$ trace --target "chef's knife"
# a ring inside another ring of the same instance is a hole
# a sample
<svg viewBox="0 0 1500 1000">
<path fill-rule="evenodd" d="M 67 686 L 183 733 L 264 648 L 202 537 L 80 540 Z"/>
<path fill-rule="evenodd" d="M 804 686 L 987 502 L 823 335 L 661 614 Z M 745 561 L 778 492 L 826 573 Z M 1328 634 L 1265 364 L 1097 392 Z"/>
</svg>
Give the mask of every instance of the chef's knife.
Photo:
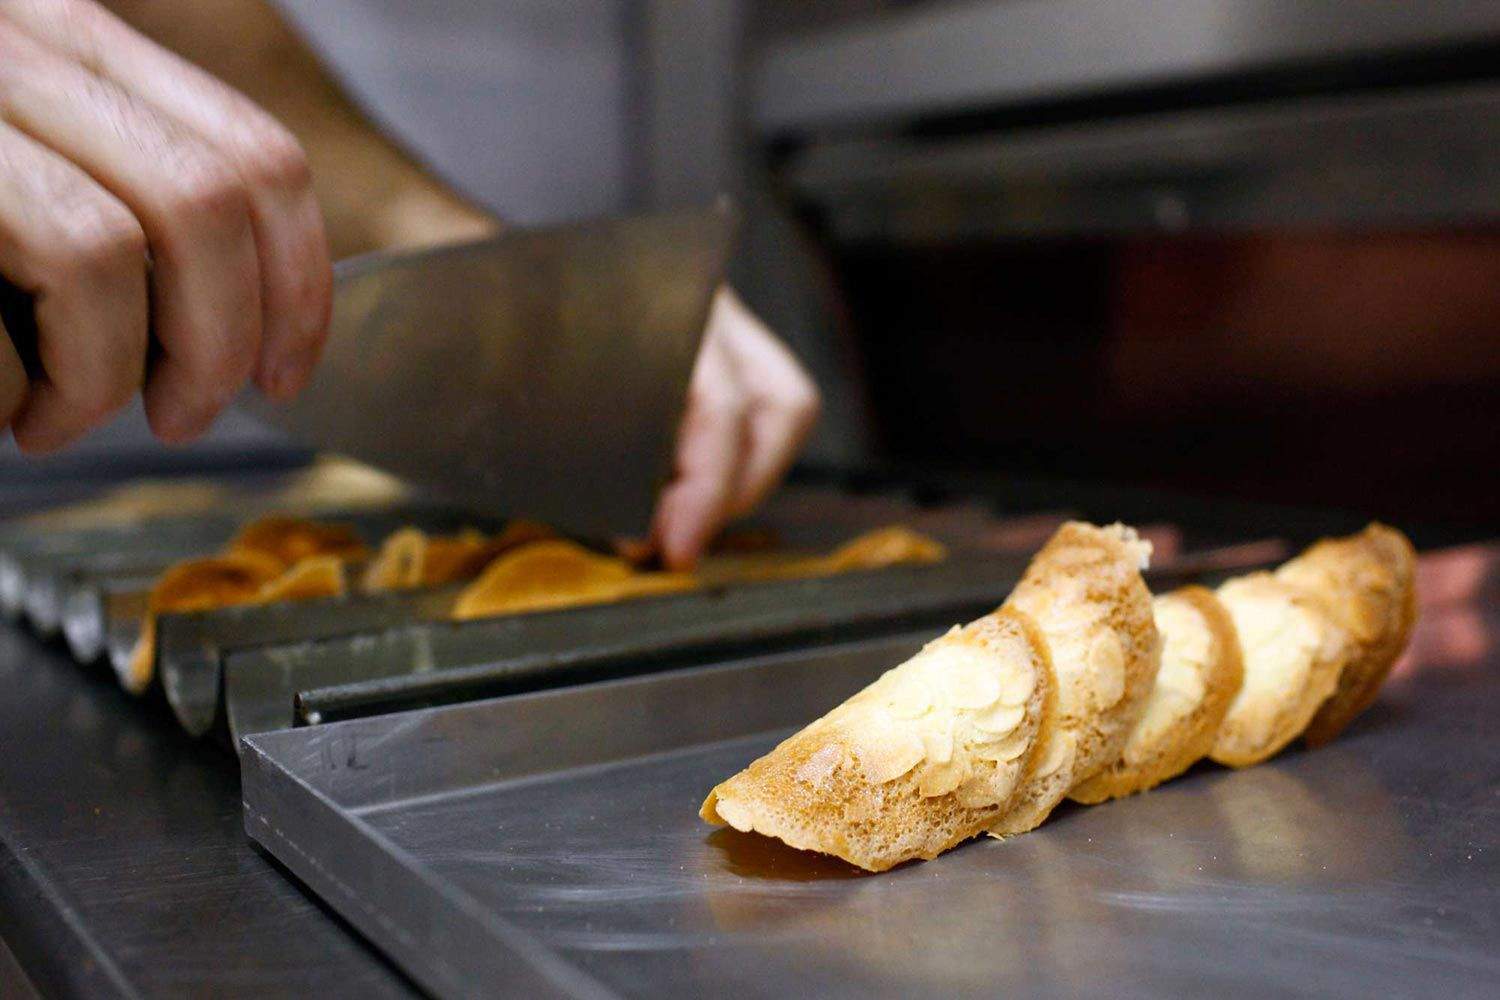
<svg viewBox="0 0 1500 1000">
<path fill-rule="evenodd" d="M 715 289 L 722 278 L 734 226 L 728 207 L 705 211 L 619 219 L 548 229 L 516 230 L 474 243 L 358 257 L 336 264 L 333 326 L 321 363 L 304 392 L 289 405 L 274 405 L 248 392 L 238 405 L 304 444 L 349 455 L 423 486 L 444 499 L 491 514 L 534 518 L 594 539 L 645 532 L 657 490 L 665 479 L 694 361 Z"/>
</svg>

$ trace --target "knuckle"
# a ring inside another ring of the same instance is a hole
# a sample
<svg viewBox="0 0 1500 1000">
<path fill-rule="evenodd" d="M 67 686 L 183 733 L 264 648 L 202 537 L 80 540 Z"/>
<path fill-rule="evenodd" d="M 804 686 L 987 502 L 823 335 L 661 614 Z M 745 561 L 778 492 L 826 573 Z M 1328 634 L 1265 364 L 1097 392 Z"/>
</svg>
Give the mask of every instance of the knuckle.
<svg viewBox="0 0 1500 1000">
<path fill-rule="evenodd" d="M 822 409 L 822 396 L 815 382 L 799 368 L 773 383 L 768 393 L 768 400 L 773 407 L 793 418 L 799 425 L 811 423 L 816 419 Z"/>
<path fill-rule="evenodd" d="M 738 419 L 746 412 L 747 403 L 739 386 L 729 378 L 703 379 L 693 386 L 693 410 L 707 421 L 722 421 Z"/>
<path fill-rule="evenodd" d="M 721 392 L 711 392 L 700 396 L 694 412 L 700 423 L 710 426 L 736 423 L 740 421 L 747 411 L 744 401 L 734 394 Z"/>
<path fill-rule="evenodd" d="M 789 409 L 803 421 L 810 424 L 816 420 L 822 411 L 823 403 L 822 395 L 816 386 L 810 382 L 806 382 L 798 389 L 794 391 L 789 402 Z"/>
<path fill-rule="evenodd" d="M 311 170 L 307 156 L 300 144 L 279 125 L 268 124 L 258 129 L 239 155 L 252 182 L 276 191 L 293 193 L 311 189 Z"/>
<path fill-rule="evenodd" d="M 88 280 L 133 269 L 144 271 L 148 243 L 142 227 L 124 208 L 100 202 L 86 209 L 63 213 L 59 220 L 62 229 L 52 246 L 52 268 L 58 281 Z"/>
<path fill-rule="evenodd" d="M 167 196 L 167 209 L 171 215 L 194 226 L 220 230 L 235 230 L 247 223 L 249 215 L 249 197 L 239 173 L 222 160 L 201 153 L 194 156 L 195 161 Z"/>
</svg>

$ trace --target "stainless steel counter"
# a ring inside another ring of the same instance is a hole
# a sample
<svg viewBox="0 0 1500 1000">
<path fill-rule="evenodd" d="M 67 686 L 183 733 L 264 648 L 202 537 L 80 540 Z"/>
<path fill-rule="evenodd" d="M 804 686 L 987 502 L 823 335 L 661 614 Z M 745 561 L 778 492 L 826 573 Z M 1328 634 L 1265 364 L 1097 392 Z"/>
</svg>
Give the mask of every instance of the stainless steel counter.
<svg viewBox="0 0 1500 1000">
<path fill-rule="evenodd" d="M 1500 981 L 1499 747 L 1492 726 L 1500 710 L 1500 610 L 1493 598 L 1493 556 L 1471 549 L 1424 560 L 1427 605 L 1411 658 L 1374 707 L 1337 741 L 1314 751 L 1296 746 L 1262 766 L 1236 772 L 1207 764 L 1149 793 L 1092 808 L 1067 806 L 1028 836 L 967 843 L 940 858 L 875 876 L 765 838 L 705 827 L 695 811 L 707 789 L 917 648 L 925 634 L 759 656 L 712 667 L 250 736 L 245 743 L 246 828 L 439 997 L 550 995 L 574 997 L 822 996 L 1357 997 L 1495 997 Z"/>
<path fill-rule="evenodd" d="M 249 842 L 242 831 L 238 766 L 230 752 L 183 735 L 164 704 L 143 704 L 122 693 L 107 668 L 86 672 L 63 654 L 6 625 L 0 633 L 0 936 L 43 996 L 263 998 L 285 996 L 392 998 L 416 995 L 403 977 Z M 0 961 L 0 997 L 24 994 Z"/>
<path fill-rule="evenodd" d="M 1500 982 L 1500 842 L 1500 741 L 1500 604 L 1494 547 L 1423 557 L 1424 612 L 1409 663 L 1343 739 L 1322 751 L 1296 751 L 1246 773 L 1205 767 L 1147 796 L 1094 809 L 1067 809 L 1039 832 L 1005 844 L 975 843 L 939 860 L 873 879 L 755 838 L 708 830 L 691 815 L 705 778 L 722 776 L 762 746 L 754 724 L 739 738 L 568 777 L 567 787 L 545 778 L 534 797 L 513 781 L 494 785 L 467 806 L 512 802 L 504 826 L 480 826 L 473 839 L 416 844 L 447 877 L 500 871 L 517 892 L 502 895 L 498 879 L 466 887 L 610 993 L 648 995 L 708 978 L 746 992 L 868 991 L 1134 995 L 1267 995 L 1495 996 Z M 104 673 L 90 674 L 16 630 L 0 629 L 0 932 L 17 963 L 0 962 L 0 995 L 14 996 L 9 970 L 18 963 L 45 995 L 405 997 L 417 992 L 409 981 L 243 835 L 237 767 L 229 753 L 185 739 L 164 709 L 130 701 Z M 560 828 L 550 822 L 581 788 L 591 807 Z M 675 783 L 631 793 L 633 774 L 676 774 Z M 830 978 L 795 978 L 799 961 L 815 962 Z"/>
</svg>

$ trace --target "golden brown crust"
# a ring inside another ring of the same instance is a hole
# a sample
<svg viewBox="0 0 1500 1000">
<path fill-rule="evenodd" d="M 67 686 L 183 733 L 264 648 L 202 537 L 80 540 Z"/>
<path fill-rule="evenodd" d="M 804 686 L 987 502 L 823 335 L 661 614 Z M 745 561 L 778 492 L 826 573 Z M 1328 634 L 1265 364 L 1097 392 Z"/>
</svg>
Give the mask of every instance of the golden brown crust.
<svg viewBox="0 0 1500 1000">
<path fill-rule="evenodd" d="M 1205 700 L 1205 713 L 1213 722 L 1193 762 L 1208 755 L 1214 741 L 1214 735 L 1243 683 L 1244 671 L 1242 648 L 1231 616 L 1212 591 L 1200 586 L 1187 586 L 1177 592 L 1193 604 L 1204 617 L 1214 635 L 1217 657 L 1215 674 L 1217 683 L 1210 686 L 1210 697 Z"/>
<path fill-rule="evenodd" d="M 668 573 L 638 573 L 623 559 L 599 555 L 566 540 L 549 540 L 524 545 L 496 559 L 457 597 L 451 617 L 460 620 L 610 602 L 635 597 L 693 589 L 698 583 L 690 574 Z"/>
<path fill-rule="evenodd" d="M 1238 641 L 1229 615 L 1210 590 L 1190 585 L 1156 599 L 1158 626 L 1164 639 L 1163 665 L 1144 714 L 1127 742 L 1120 758 L 1070 791 L 1069 797 L 1083 804 L 1094 804 L 1148 789 L 1182 773 L 1209 753 L 1223 718 L 1242 681 L 1243 671 Z"/>
<path fill-rule="evenodd" d="M 162 613 L 195 611 L 248 602 L 258 591 L 283 571 L 279 560 L 259 552 L 247 551 L 181 562 L 167 569 L 153 586 L 147 602 L 147 612 L 127 669 L 120 679 L 123 686 L 133 693 L 140 693 L 150 685 L 154 675 L 156 619 Z"/>
<path fill-rule="evenodd" d="M 1285 582 L 1271 573 L 1256 573 L 1233 579 L 1218 588 L 1217 595 L 1230 613 L 1240 640 L 1245 678 L 1221 725 L 1211 756 L 1216 762 L 1234 767 L 1247 767 L 1270 758 L 1299 736 L 1335 687 L 1353 648 L 1348 635 L 1305 590 Z"/>
<path fill-rule="evenodd" d="M 339 596 L 346 594 L 347 586 L 344 563 L 338 557 L 325 555 L 306 558 L 263 586 L 248 603 L 274 603 L 284 601 L 297 601 Z"/>
<path fill-rule="evenodd" d="M 948 557 L 947 548 L 938 541 L 903 526 L 893 525 L 865 532 L 824 555 L 790 555 L 774 551 L 710 557 L 700 570 L 708 580 L 718 583 L 794 579 L 835 575 L 841 573 L 888 568 L 892 566 L 937 563 Z"/>
<path fill-rule="evenodd" d="M 305 559 L 317 556 L 334 556 L 347 560 L 363 558 L 368 555 L 368 550 L 354 529 L 347 525 L 324 523 L 290 516 L 272 515 L 261 518 L 242 528 L 227 548 L 229 552 L 259 552 L 276 558 L 284 568 L 290 568 Z"/>
<path fill-rule="evenodd" d="M 870 871 L 882 871 L 907 860 L 931 858 L 983 831 L 1003 811 L 1026 774 L 1050 703 L 1052 680 L 1040 638 L 1017 611 L 1002 609 L 938 640 L 711 791 L 699 813 L 705 820 L 775 837 L 792 846 L 835 855 Z"/>
<path fill-rule="evenodd" d="M 1309 745 L 1318 746 L 1330 741 L 1373 702 L 1382 683 L 1409 640 L 1417 616 L 1416 551 L 1403 533 L 1374 521 L 1357 535 L 1321 541 L 1277 571 L 1277 576 L 1315 593 L 1327 613 L 1349 633 L 1356 649 L 1339 676 L 1337 687 L 1313 718 L 1303 734 Z"/>
<path fill-rule="evenodd" d="M 929 788 L 934 774 L 949 777 L 947 758 L 934 773 L 923 723 L 911 725 L 894 707 L 909 706 L 908 673 L 942 684 L 947 671 L 915 667 L 926 655 L 966 643 L 982 646 L 1003 632 L 1023 640 L 1043 694 L 1027 704 L 1028 735 L 1020 736 L 1009 798 L 983 829 L 999 837 L 1025 831 L 1043 821 L 1072 778 L 1074 799 L 1094 802 L 1148 788 L 1185 770 L 1204 756 L 1238 768 L 1268 759 L 1304 731 L 1314 744 L 1328 738 L 1368 703 L 1409 637 L 1415 615 L 1415 554 L 1401 533 L 1373 524 L 1358 536 L 1321 542 L 1277 571 L 1236 577 L 1214 592 L 1191 586 L 1146 603 L 1148 625 L 1141 621 L 1140 549 L 1128 529 L 1066 525 L 1036 558 L 1016 592 L 998 612 L 940 639 L 713 791 L 701 810 L 705 819 L 775 836 L 794 846 L 834 854 L 875 872 L 911 858 L 931 858 L 971 835 L 974 814 L 956 814 L 944 797 L 952 787 Z M 1173 677 L 1161 687 L 1186 699 L 1186 710 L 1163 695 L 1163 709 L 1137 746 L 1127 742 L 1143 716 L 1116 707 L 1131 697 L 1131 655 L 1147 663 L 1133 678 L 1154 689 L 1159 618 L 1173 653 Z M 1117 738 L 1136 755 L 1118 753 L 1106 769 L 1086 772 L 1088 755 Z M 1106 723 L 1112 714 L 1127 721 L 1123 738 Z"/>
<path fill-rule="evenodd" d="M 471 528 L 452 536 L 430 535 L 415 527 L 402 528 L 388 536 L 366 569 L 361 582 L 361 590 L 375 592 L 439 586 L 473 579 L 498 557 L 525 544 L 557 537 L 550 529 L 536 522 L 518 520 L 510 523 L 499 533 L 491 537 Z"/>
<path fill-rule="evenodd" d="M 1042 823 L 1071 788 L 1118 758 L 1125 742 L 1144 708 L 1159 664 L 1160 646 L 1149 592 L 1140 574 L 1151 548 L 1124 525 L 1101 527 L 1072 521 L 1061 527 L 1033 560 L 1006 605 L 1030 615 L 1044 636 L 1059 687 L 1055 723 L 1032 775 L 1010 811 L 993 825 L 990 832 L 1001 837 L 1025 832 Z"/>
<path fill-rule="evenodd" d="M 345 586 L 343 561 L 361 558 L 368 552 L 352 528 L 274 514 L 246 525 L 220 555 L 184 561 L 168 568 L 152 587 L 142 630 L 120 683 L 135 694 L 145 690 L 154 678 L 156 619 L 161 613 L 203 611 L 228 606 L 343 594 Z"/>
<path fill-rule="evenodd" d="M 428 535 L 416 527 L 406 527 L 397 530 L 386 537 L 376 554 L 366 567 L 361 579 L 360 588 L 367 592 L 377 592 L 406 589 L 417 586 L 422 574 L 422 566 L 428 541 Z"/>
<path fill-rule="evenodd" d="M 828 574 L 886 568 L 891 566 L 941 562 L 947 557 L 947 548 L 933 539 L 905 527 L 896 525 L 867 532 L 845 543 L 823 558 L 819 566 L 820 572 Z"/>
</svg>

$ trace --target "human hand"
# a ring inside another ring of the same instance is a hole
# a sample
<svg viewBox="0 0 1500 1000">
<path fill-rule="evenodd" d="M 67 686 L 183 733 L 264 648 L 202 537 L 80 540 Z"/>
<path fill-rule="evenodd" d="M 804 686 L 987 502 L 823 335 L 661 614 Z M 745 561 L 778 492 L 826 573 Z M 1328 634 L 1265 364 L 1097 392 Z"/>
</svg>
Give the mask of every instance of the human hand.
<svg viewBox="0 0 1500 1000">
<path fill-rule="evenodd" d="M 727 286 L 717 294 L 690 384 L 688 403 L 677 444 L 675 477 L 660 496 L 653 522 L 651 542 L 669 568 L 690 569 L 719 530 L 731 519 L 749 512 L 782 480 L 816 421 L 821 403 L 817 387 L 792 353 Z"/>
<path fill-rule="evenodd" d="M 272 398 L 288 399 L 306 383 L 327 335 L 332 277 L 321 214 L 312 192 L 306 158 L 292 135 L 244 96 L 150 41 L 89 0 L 0 0 L 0 275 L 33 296 L 43 376 L 30 383 L 8 338 L 0 335 L 0 429 L 9 424 L 21 449 L 40 453 L 67 445 L 142 390 L 150 427 L 164 441 L 183 441 L 201 434 L 250 377 Z M 160 348 L 148 360 L 148 329 Z"/>
</svg>

